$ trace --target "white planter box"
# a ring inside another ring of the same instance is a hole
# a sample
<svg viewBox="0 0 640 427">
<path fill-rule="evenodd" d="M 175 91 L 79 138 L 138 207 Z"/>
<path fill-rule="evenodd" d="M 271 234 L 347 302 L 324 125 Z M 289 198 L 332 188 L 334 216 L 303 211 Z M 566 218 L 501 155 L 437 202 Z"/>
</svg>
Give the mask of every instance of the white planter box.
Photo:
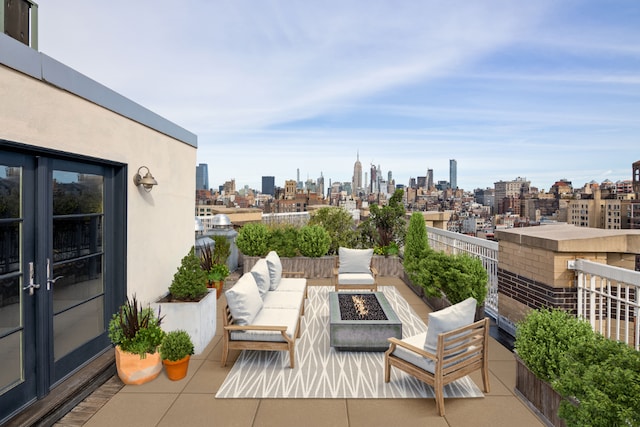
<svg viewBox="0 0 640 427">
<path fill-rule="evenodd" d="M 156 314 L 159 306 L 161 311 L 160 315 L 164 317 L 161 324 L 162 329 L 166 332 L 177 330 L 185 330 L 190 335 L 194 345 L 194 351 L 195 355 L 201 354 L 214 337 L 216 332 L 217 306 L 216 289 L 209 289 L 208 295 L 198 302 L 157 302 L 152 304 Z"/>
</svg>

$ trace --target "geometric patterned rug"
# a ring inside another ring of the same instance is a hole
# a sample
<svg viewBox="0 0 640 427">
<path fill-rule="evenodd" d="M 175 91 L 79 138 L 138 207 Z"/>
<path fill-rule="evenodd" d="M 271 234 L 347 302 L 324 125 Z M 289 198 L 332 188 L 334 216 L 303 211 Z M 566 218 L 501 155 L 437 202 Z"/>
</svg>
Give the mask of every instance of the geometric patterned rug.
<svg viewBox="0 0 640 427">
<path fill-rule="evenodd" d="M 390 383 L 384 383 L 384 352 L 362 352 L 338 351 L 329 346 L 329 318 L 328 293 L 333 290 L 333 286 L 309 286 L 305 310 L 301 325 L 301 336 L 297 339 L 295 352 L 296 366 L 293 370 L 289 366 L 289 356 L 287 351 L 265 351 L 243 350 L 217 393 L 215 398 L 434 398 L 434 393 L 431 387 L 396 369 L 392 369 Z M 379 286 L 403 324 L 403 338 L 424 332 L 427 327 L 394 286 Z M 471 398 L 483 397 L 483 393 L 468 376 L 445 387 L 445 397 Z"/>
</svg>

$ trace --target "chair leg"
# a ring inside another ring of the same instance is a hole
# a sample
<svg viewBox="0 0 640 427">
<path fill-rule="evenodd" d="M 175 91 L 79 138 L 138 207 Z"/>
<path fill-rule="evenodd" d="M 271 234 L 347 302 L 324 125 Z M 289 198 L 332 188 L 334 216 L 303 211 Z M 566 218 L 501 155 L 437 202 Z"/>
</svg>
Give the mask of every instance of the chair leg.
<svg viewBox="0 0 640 427">
<path fill-rule="evenodd" d="M 435 387 L 434 386 L 436 406 L 437 408 L 440 416 L 445 416 L 444 398 L 442 385 L 437 385 Z"/>
<path fill-rule="evenodd" d="M 289 345 L 290 366 L 291 368 L 292 370 L 295 366 L 295 348 L 293 343 Z"/>
<path fill-rule="evenodd" d="M 225 367 L 226 365 L 227 360 L 228 356 L 229 348 L 228 342 L 226 338 L 223 338 L 223 343 L 221 361 L 221 367 Z"/>
<path fill-rule="evenodd" d="M 487 360 L 483 361 L 483 366 L 481 370 L 482 372 L 483 389 L 484 393 L 489 393 L 490 391 L 489 372 L 488 365 Z"/>
<path fill-rule="evenodd" d="M 385 383 L 389 383 L 390 381 L 390 374 L 391 368 L 389 360 L 389 356 L 386 354 L 385 353 L 384 373 L 384 381 Z"/>
</svg>

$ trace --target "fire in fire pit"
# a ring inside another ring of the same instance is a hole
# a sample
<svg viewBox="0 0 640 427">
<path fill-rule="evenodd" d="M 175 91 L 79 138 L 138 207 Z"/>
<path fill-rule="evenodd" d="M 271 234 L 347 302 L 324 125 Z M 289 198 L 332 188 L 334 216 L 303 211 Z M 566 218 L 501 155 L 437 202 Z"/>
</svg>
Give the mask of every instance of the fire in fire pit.
<svg viewBox="0 0 640 427">
<path fill-rule="evenodd" d="M 379 303 L 375 294 L 339 294 L 338 299 L 340 310 L 341 319 L 344 320 L 389 320 L 388 319 Z"/>
</svg>

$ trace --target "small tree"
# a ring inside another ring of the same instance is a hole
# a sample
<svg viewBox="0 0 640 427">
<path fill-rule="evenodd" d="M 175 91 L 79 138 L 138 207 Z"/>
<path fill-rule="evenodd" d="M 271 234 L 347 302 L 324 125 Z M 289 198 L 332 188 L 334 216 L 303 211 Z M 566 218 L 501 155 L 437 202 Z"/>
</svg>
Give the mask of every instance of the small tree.
<svg viewBox="0 0 640 427">
<path fill-rule="evenodd" d="M 343 208 L 333 207 L 323 207 L 314 214 L 309 221 L 309 225 L 321 225 L 329 233 L 331 240 L 330 246 L 328 254 L 337 254 L 339 247 L 346 247 L 351 248 L 356 245 L 357 235 L 355 229 L 355 223 L 351 214 Z"/>
<path fill-rule="evenodd" d="M 415 271 L 418 266 L 417 264 L 419 259 L 423 258 L 430 249 L 428 243 L 427 231 L 423 215 L 419 212 L 415 212 L 411 215 L 405 241 L 403 266 L 407 273 Z"/>
<path fill-rule="evenodd" d="M 300 229 L 298 236 L 298 245 L 301 255 L 309 257 L 320 257 L 327 254 L 331 241 L 329 234 L 322 226 L 316 225 L 311 225 L 309 226 L 305 226 Z"/>
<path fill-rule="evenodd" d="M 169 288 L 172 297 L 179 300 L 196 300 L 207 294 L 207 274 L 201 267 L 201 260 L 196 256 L 194 247 L 192 247 L 188 254 L 182 258 L 181 263 L 174 275 L 173 280 Z"/>
<path fill-rule="evenodd" d="M 371 205 L 369 221 L 373 224 L 376 230 L 376 245 L 384 250 L 385 255 L 392 242 L 401 247 L 404 242 L 406 226 L 405 215 L 405 209 L 402 200 L 404 191 L 401 189 L 397 189 L 386 206 L 380 207 L 375 204 Z"/>
<path fill-rule="evenodd" d="M 268 228 L 262 223 L 250 223 L 243 226 L 240 230 L 237 237 L 236 242 L 238 248 L 245 256 L 264 256 L 268 253 L 269 247 L 269 236 L 270 234 Z"/>
</svg>

